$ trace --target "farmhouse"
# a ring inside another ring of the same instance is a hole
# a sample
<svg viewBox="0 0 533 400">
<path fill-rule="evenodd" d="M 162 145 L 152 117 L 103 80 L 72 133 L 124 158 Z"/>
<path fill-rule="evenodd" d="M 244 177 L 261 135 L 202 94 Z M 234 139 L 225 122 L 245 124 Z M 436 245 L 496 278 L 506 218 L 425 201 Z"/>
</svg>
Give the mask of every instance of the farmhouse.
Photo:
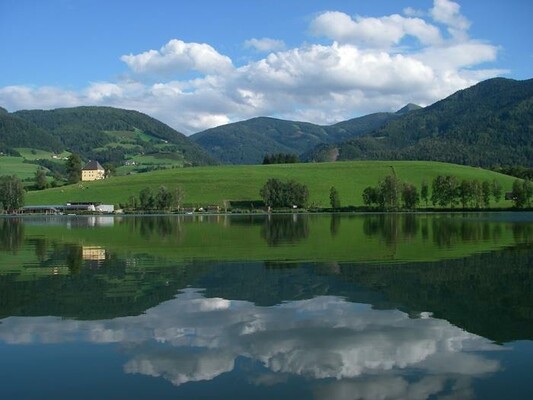
<svg viewBox="0 0 533 400">
<path fill-rule="evenodd" d="M 105 170 L 98 161 L 89 161 L 82 170 L 82 181 L 92 181 L 106 178 L 105 177 Z"/>
</svg>

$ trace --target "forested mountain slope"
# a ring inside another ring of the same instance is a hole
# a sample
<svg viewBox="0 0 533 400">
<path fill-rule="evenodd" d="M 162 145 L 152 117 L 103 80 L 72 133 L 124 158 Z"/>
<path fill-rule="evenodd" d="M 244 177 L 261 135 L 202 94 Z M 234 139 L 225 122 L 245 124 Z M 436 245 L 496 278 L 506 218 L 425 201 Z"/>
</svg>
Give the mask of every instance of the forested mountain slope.
<svg viewBox="0 0 533 400">
<path fill-rule="evenodd" d="M 413 111 L 384 125 L 370 134 L 351 139 L 339 144 L 326 144 L 320 145 L 306 155 L 306 159 L 313 161 L 330 160 L 333 154 L 339 160 L 389 159 L 394 160 L 432 160 L 487 167 L 498 165 L 516 165 L 533 166 L 533 79 L 522 81 L 499 78 L 495 78 L 480 83 L 472 87 L 459 91 L 445 99 L 423 109 Z"/>
<path fill-rule="evenodd" d="M 85 159 L 96 159 L 102 162 L 122 162 L 127 156 L 165 153 L 175 158 L 181 158 L 184 163 L 194 165 L 213 164 L 214 160 L 199 146 L 192 142 L 184 135 L 155 119 L 136 111 L 105 107 L 78 107 L 50 110 L 25 110 L 12 113 L 0 112 L 0 140 L 7 148 L 28 147 L 57 152 L 65 150 L 78 153 Z"/>
</svg>

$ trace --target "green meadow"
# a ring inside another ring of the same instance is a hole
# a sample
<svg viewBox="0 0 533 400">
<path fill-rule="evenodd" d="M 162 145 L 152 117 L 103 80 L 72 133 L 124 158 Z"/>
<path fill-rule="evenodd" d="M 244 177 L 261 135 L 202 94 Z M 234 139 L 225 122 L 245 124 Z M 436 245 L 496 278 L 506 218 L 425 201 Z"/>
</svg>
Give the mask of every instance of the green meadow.
<svg viewBox="0 0 533 400">
<path fill-rule="evenodd" d="M 28 148 L 14 148 L 20 154 L 22 158 L 26 160 L 33 161 L 41 159 L 46 159 L 60 163 L 65 163 L 66 158 L 68 158 L 72 154 L 66 151 L 58 154 L 50 152 L 44 150 Z M 54 155 L 57 158 L 53 158 Z"/>
<path fill-rule="evenodd" d="M 176 168 L 139 174 L 112 177 L 106 180 L 91 182 L 81 182 L 77 184 L 28 193 L 26 199 L 26 204 L 60 204 L 70 201 L 91 201 L 115 204 L 126 203 L 132 195 L 136 197 L 144 187 L 151 187 L 154 191 L 163 185 L 172 190 L 179 186 L 185 191 L 184 205 L 204 206 L 212 204 L 223 206 L 225 201 L 252 201 L 260 199 L 259 190 L 270 177 L 285 180 L 293 179 L 308 186 L 311 207 L 329 207 L 329 190 L 333 186 L 339 191 L 341 206 L 362 206 L 362 192 L 366 186 L 375 186 L 379 180 L 390 174 L 395 174 L 402 180 L 420 186 L 424 180 L 430 184 L 437 175 L 454 175 L 459 179 L 498 180 L 505 191 L 510 191 L 515 178 L 479 168 L 436 162 L 412 161 L 349 161 L 347 162 L 262 165 L 241 165 L 183 168 Z M 496 206 L 505 207 L 511 206 L 511 202 L 502 201 Z"/>
<path fill-rule="evenodd" d="M 65 152 L 60 154 L 56 154 L 46 151 L 28 148 L 16 148 L 15 150 L 19 152 L 21 156 L 0 156 L 0 175 L 14 175 L 23 180 L 29 180 L 35 178 L 35 173 L 39 167 L 38 164 L 25 162 L 26 161 L 35 161 L 40 159 L 44 159 L 59 163 L 66 163 L 63 158 L 67 158 L 71 153 Z M 57 159 L 51 158 L 55 155 Z"/>
<path fill-rule="evenodd" d="M 38 167 L 38 165 L 34 164 L 24 163 L 24 158 L 20 157 L 8 156 L 0 156 L 0 175 L 16 175 L 19 179 L 24 180 L 31 178 L 33 178 Z"/>
</svg>

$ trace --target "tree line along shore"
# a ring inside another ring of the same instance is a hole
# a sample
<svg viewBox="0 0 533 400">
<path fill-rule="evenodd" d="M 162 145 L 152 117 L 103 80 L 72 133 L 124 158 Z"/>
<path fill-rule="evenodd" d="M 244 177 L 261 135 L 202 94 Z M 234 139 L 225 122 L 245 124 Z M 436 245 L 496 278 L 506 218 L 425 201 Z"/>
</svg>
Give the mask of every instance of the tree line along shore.
<svg viewBox="0 0 533 400">
<path fill-rule="evenodd" d="M 273 165 L 200 167 L 167 171 L 159 171 L 122 177 L 116 177 L 94 182 L 81 182 L 56 188 L 25 192 L 15 177 L 2 177 L 2 209 L 8 211 L 16 209 L 19 204 L 62 204 L 69 201 L 97 201 L 111 204 L 128 212 L 158 211 L 171 212 L 182 212 L 202 210 L 221 211 L 277 211 L 281 210 L 338 211 L 370 210 L 375 211 L 427 210 L 525 209 L 531 205 L 531 182 L 482 169 L 451 164 L 428 162 L 375 161 L 314 164 L 277 164 Z M 17 190 L 21 196 L 16 196 Z"/>
</svg>

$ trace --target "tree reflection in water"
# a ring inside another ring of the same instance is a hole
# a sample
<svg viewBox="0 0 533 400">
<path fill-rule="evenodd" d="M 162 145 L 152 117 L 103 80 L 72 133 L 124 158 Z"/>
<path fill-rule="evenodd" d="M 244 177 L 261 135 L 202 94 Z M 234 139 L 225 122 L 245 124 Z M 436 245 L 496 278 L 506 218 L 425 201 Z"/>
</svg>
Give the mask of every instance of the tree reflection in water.
<svg viewBox="0 0 533 400">
<path fill-rule="evenodd" d="M 19 218 L 0 218 L 0 251 L 10 251 L 14 253 L 20 248 L 24 241 L 24 226 L 23 221 Z"/>
<path fill-rule="evenodd" d="M 265 220 L 261 230 L 261 235 L 267 242 L 271 246 L 278 246 L 278 245 L 295 243 L 308 237 L 309 233 L 309 225 L 308 216 L 306 215 L 290 214 L 292 215 L 284 215 L 268 216 Z"/>
<path fill-rule="evenodd" d="M 517 222 L 506 224 L 496 221 L 483 221 L 463 214 L 453 215 L 420 215 L 419 214 L 379 214 L 364 216 L 363 225 L 363 232 L 367 237 L 381 237 L 387 246 L 392 247 L 403 241 L 415 239 L 423 242 L 431 239 L 438 247 L 451 248 L 461 243 L 472 242 L 484 242 L 492 240 L 498 240 L 502 235 L 502 231 L 505 225 L 511 226 L 516 242 L 531 242 L 533 235 L 533 229 L 531 224 Z"/>
</svg>

